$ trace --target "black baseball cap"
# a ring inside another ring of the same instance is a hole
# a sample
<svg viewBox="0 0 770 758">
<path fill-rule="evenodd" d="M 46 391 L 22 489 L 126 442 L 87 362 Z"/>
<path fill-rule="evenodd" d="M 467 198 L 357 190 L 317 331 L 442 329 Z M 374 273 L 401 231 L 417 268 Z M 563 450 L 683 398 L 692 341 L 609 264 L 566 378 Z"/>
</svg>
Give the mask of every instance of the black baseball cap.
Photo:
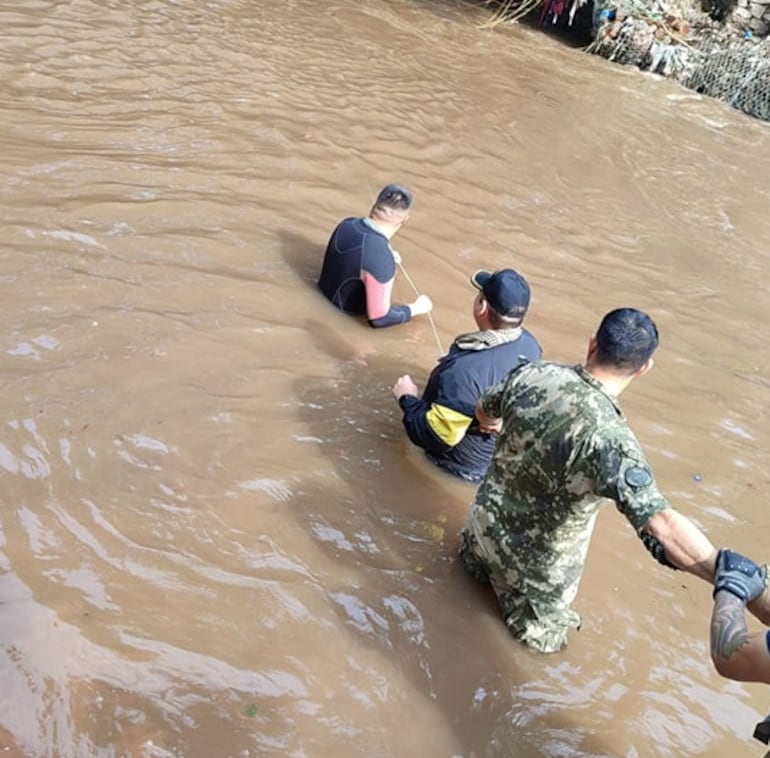
<svg viewBox="0 0 770 758">
<path fill-rule="evenodd" d="M 489 305 L 501 316 L 522 317 L 526 314 L 530 300 L 530 288 L 525 278 L 514 269 L 502 269 L 491 273 L 481 270 L 474 273 L 470 280 L 473 285 L 482 292 Z"/>
</svg>

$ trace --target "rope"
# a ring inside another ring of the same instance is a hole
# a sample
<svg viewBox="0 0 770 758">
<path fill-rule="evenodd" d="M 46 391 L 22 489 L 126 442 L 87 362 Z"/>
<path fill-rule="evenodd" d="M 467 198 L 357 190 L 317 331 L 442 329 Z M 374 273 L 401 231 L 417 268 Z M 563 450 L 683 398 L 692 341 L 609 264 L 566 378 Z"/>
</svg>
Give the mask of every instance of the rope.
<svg viewBox="0 0 770 758">
<path fill-rule="evenodd" d="M 429 311 L 426 315 L 427 315 L 439 352 L 439 357 L 444 355 L 444 351 L 434 322 L 431 314 Z M 398 265 L 407 281 L 414 291 L 417 296 L 421 294 L 415 285 L 402 263 L 399 261 Z"/>
</svg>

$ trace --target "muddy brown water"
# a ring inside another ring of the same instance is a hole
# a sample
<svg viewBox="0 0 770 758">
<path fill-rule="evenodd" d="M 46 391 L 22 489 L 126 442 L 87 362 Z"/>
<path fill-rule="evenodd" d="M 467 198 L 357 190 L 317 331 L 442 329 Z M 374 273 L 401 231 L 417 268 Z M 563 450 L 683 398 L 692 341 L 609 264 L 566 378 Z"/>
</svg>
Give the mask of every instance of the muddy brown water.
<svg viewBox="0 0 770 758">
<path fill-rule="evenodd" d="M 455 537 L 474 490 L 433 470 L 406 442 L 389 388 L 407 370 L 422 385 L 439 352 L 426 318 L 384 331 L 334 312 L 314 287 L 326 238 L 340 217 L 366 213 L 376 190 L 391 179 L 409 184 L 417 197 L 412 217 L 394 242 L 414 283 L 433 298 L 440 343 L 471 327 L 472 270 L 513 265 L 529 277 L 534 293 L 528 324 L 552 359 L 578 362 L 601 314 L 623 304 L 647 309 L 663 336 L 655 370 L 626 391 L 624 408 L 653 461 L 662 490 L 714 540 L 768 560 L 768 273 L 770 138 L 766 125 L 676 86 L 580 53 L 525 27 L 475 28 L 485 16 L 446 2 L 339 0 L 335 2 L 19 0 L 0 9 L 0 209 L 4 319 L 0 452 L 0 752 L 13 758 L 321 756 L 415 757 L 750 756 L 762 752 L 750 733 L 770 704 L 766 687 L 726 682 L 713 673 L 708 657 L 709 587 L 655 565 L 613 507 L 601 514 L 577 606 L 585 622 L 564 653 L 545 658 L 510 641 L 487 594 L 464 575 L 455 559 Z M 407 279 L 398 277 L 396 300 L 413 299 Z"/>
</svg>

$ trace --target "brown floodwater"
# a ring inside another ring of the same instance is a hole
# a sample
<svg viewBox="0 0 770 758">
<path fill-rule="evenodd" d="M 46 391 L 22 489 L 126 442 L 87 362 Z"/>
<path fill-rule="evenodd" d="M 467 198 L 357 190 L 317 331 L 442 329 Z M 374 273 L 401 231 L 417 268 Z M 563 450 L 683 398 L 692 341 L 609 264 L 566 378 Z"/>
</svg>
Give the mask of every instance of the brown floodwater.
<svg viewBox="0 0 770 758">
<path fill-rule="evenodd" d="M 379 186 L 397 180 L 415 190 L 413 217 L 394 241 L 411 280 L 435 301 L 434 318 L 441 347 L 472 326 L 470 272 L 514 265 L 530 279 L 534 294 L 528 324 L 552 359 L 578 362 L 602 313 L 624 304 L 647 309 L 663 335 L 655 370 L 624 394 L 624 406 L 655 467 L 660 486 L 714 541 L 768 560 L 770 275 L 770 136 L 767 125 L 675 85 L 583 54 L 524 26 L 477 29 L 487 14 L 450 2 L 407 0 L 209 0 L 18 0 L 0 9 L 0 211 L 4 316 L 0 409 L 0 754 L 14 758 L 243 758 L 247 756 L 457 758 L 753 756 L 762 752 L 750 733 L 770 704 L 767 688 L 718 678 L 708 659 L 709 586 L 654 564 L 614 507 L 601 515 L 576 607 L 585 621 L 562 654 L 540 657 L 510 640 L 486 591 L 465 576 L 455 557 L 456 537 L 474 490 L 430 467 L 406 440 L 389 387 L 406 371 L 422 385 L 440 350 L 427 318 L 382 331 L 335 311 L 315 289 L 326 238 L 340 217 L 366 213 Z M 398 275 L 396 301 L 414 299 L 407 277 Z"/>
</svg>

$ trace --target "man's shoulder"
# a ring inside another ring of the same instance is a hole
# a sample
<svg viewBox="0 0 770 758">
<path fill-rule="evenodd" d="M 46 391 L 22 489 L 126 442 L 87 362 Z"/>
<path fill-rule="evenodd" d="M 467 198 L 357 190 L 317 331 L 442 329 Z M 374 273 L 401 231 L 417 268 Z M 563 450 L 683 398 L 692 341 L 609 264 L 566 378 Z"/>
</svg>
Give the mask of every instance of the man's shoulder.
<svg viewBox="0 0 770 758">
<path fill-rule="evenodd" d="M 608 414 L 600 419 L 597 425 L 597 432 L 601 438 L 605 448 L 620 451 L 624 457 L 636 458 L 643 455 L 641 443 L 625 419 L 619 416 Z"/>
<path fill-rule="evenodd" d="M 496 354 L 511 354 L 516 356 L 523 361 L 532 362 L 542 360 L 542 348 L 539 342 L 533 334 L 528 330 L 522 327 L 519 334 L 515 339 L 503 342 L 491 348 Z"/>
<path fill-rule="evenodd" d="M 519 340 L 523 342 L 534 343 L 537 347 L 542 355 L 542 347 L 539 342 L 538 338 L 528 329 L 522 326 L 522 334 Z"/>
<path fill-rule="evenodd" d="M 580 419 L 601 416 L 608 398 L 599 390 L 583 380 L 579 366 L 549 361 L 538 360 L 526 362 L 510 373 L 507 381 L 509 389 L 518 405 L 523 403 L 531 416 L 543 414 L 575 418 L 578 424 Z"/>
<path fill-rule="evenodd" d="M 382 232 L 368 224 L 366 217 L 348 217 L 339 222 L 332 233 L 329 241 L 345 248 L 364 246 L 369 255 L 373 253 L 379 257 L 390 258 L 381 254 L 390 252 L 389 240 Z"/>
<path fill-rule="evenodd" d="M 539 359 L 525 362 L 517 372 L 523 382 L 541 383 L 548 386 L 559 387 L 566 383 L 575 382 L 579 379 L 578 366 Z M 577 383 L 575 388 L 579 389 Z"/>
<path fill-rule="evenodd" d="M 450 369 L 470 372 L 476 370 L 489 369 L 498 365 L 504 368 L 500 377 L 523 362 L 527 362 L 534 359 L 522 353 L 522 346 L 514 342 L 502 343 L 498 345 L 488 346 L 483 349 L 468 349 L 467 344 L 454 342 L 451 346 L 448 353 L 440 362 L 438 368 Z"/>
<path fill-rule="evenodd" d="M 330 236 L 330 241 L 334 241 L 336 239 L 348 237 L 352 232 L 362 236 L 366 229 L 360 226 L 362 219 L 359 217 L 346 217 L 339 221 L 334 228 Z"/>
<path fill-rule="evenodd" d="M 362 231 L 366 228 L 363 224 L 363 218 L 359 217 L 351 216 L 352 217 L 347 217 L 340 220 L 335 228 L 335 231 L 349 228 L 354 227 L 360 228 Z"/>
<path fill-rule="evenodd" d="M 434 369 L 435 375 L 445 379 L 450 376 L 457 375 L 468 375 L 477 372 L 482 365 L 486 365 L 489 361 L 488 351 L 471 351 L 465 350 L 453 344 L 446 355 L 441 359 Z"/>
</svg>

